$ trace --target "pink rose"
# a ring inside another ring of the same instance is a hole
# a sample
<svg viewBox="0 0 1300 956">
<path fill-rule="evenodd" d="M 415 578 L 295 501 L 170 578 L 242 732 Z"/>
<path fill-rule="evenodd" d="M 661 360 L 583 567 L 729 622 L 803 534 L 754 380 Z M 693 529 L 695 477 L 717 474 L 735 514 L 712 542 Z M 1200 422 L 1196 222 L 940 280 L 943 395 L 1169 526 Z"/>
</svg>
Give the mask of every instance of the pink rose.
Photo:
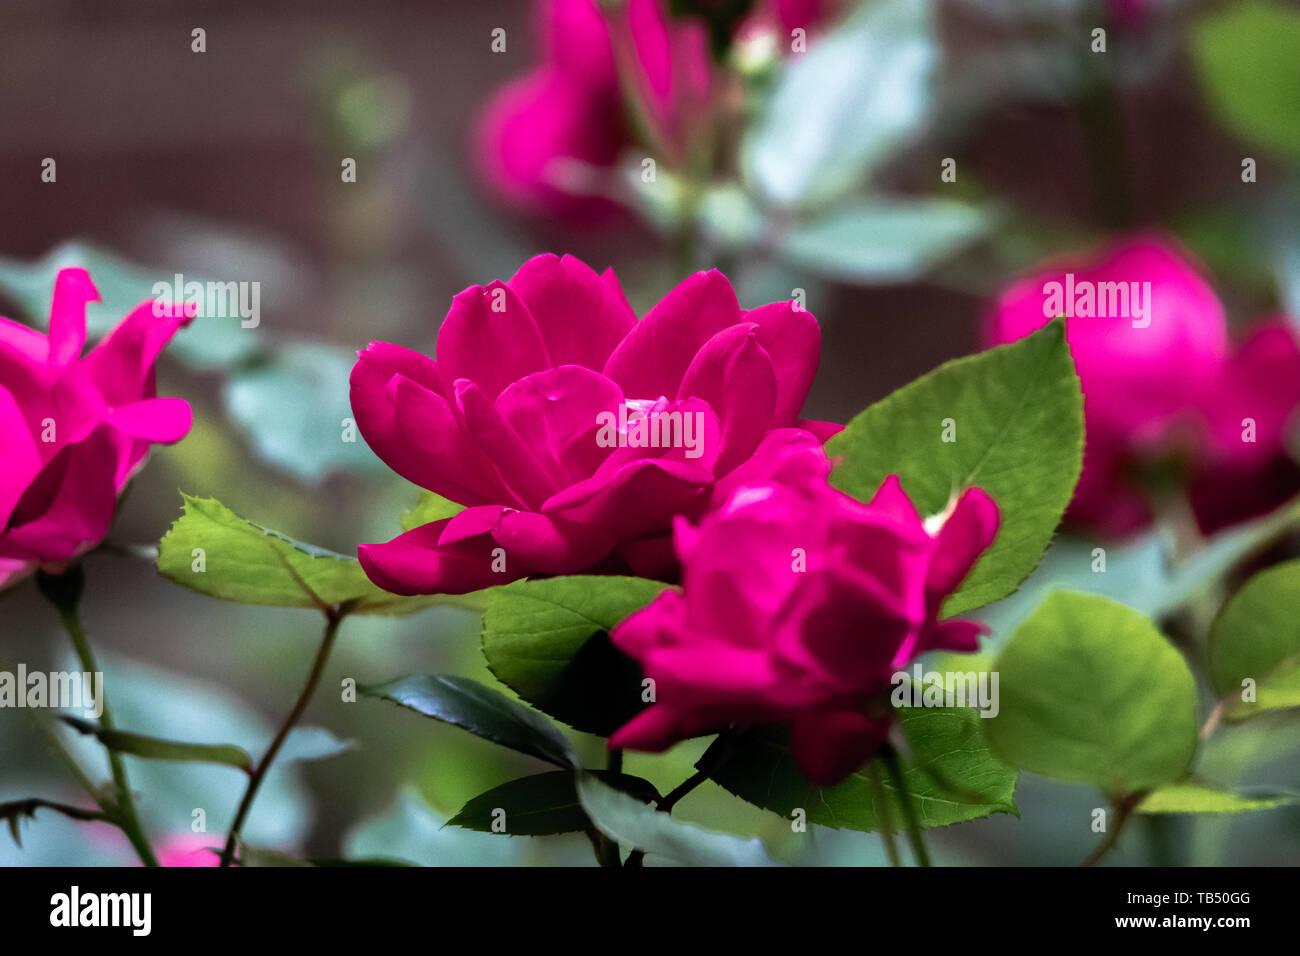
<svg viewBox="0 0 1300 956">
<path fill-rule="evenodd" d="M 1202 530 L 1208 533 L 1233 523 L 1264 513 L 1300 491 L 1300 468 L 1288 453 L 1287 440 L 1294 432 L 1300 400 L 1300 348 L 1293 325 L 1283 318 L 1257 323 L 1231 357 L 1224 362 L 1215 379 L 1204 384 L 1199 406 L 1204 424 L 1191 491 L 1193 508 Z"/>
<path fill-rule="evenodd" d="M 1116 535 L 1133 531 L 1151 520 L 1146 500 L 1124 475 L 1131 461 L 1163 452 L 1181 423 L 1188 423 L 1207 382 L 1215 380 L 1229 348 L 1223 307 L 1209 285 L 1167 239 L 1141 235 L 1124 241 L 1087 260 L 1057 265 L 1014 283 L 1000 295 L 986 326 L 985 337 L 989 345 L 1016 341 L 1059 315 L 1066 315 L 1066 333 L 1084 392 L 1087 435 L 1084 470 L 1070 509 L 1070 519 Z"/>
<path fill-rule="evenodd" d="M 707 131 L 717 85 L 705 21 L 698 17 L 671 17 L 666 0 L 629 0 L 618 12 L 603 13 L 598 0 L 540 0 L 535 4 L 543 53 L 535 70 L 507 84 L 492 97 L 479 120 L 473 139 L 478 168 L 491 188 L 514 204 L 537 213 L 583 218 L 605 212 L 608 206 L 590 172 L 612 168 L 622 150 L 634 142 L 633 130 L 641 128 L 673 164 L 685 163 L 696 140 Z M 830 15 L 831 0 L 767 0 L 736 31 L 744 34 L 768 25 L 788 32 L 798 26 L 809 30 Z M 634 104 L 639 117 L 627 115 Z"/>
<path fill-rule="evenodd" d="M 655 681 L 657 701 L 610 737 L 609 746 L 659 751 L 680 740 L 738 725 L 792 722 L 792 744 L 798 764 L 813 782 L 829 786 L 852 772 L 876 751 L 891 724 L 882 702 L 894 674 L 920 654 L 936 649 L 976 651 L 983 626 L 967 620 L 937 620 L 942 600 L 957 587 L 998 531 L 998 507 L 981 489 L 968 490 L 932 534 L 893 475 L 866 505 L 821 483 L 745 485 L 694 529 L 683 519 L 674 528 L 683 569 L 681 591 L 669 590 L 613 629 L 612 643 L 641 662 L 645 675 Z"/>
<path fill-rule="evenodd" d="M 544 49 L 541 64 L 530 74 L 508 84 L 493 97 L 479 122 L 475 140 L 480 167 L 489 184 L 511 202 L 538 212 L 572 215 L 597 213 L 601 204 L 578 195 L 566 187 L 575 163 L 604 168 L 613 164 L 626 139 L 618 78 L 608 29 L 595 0 L 547 0 L 537 6 Z"/>
<path fill-rule="evenodd" d="M 814 317 L 786 301 L 743 312 L 727 279 L 716 271 L 697 273 L 678 285 L 638 323 L 612 271 L 599 275 L 575 258 L 546 255 L 529 259 L 509 281 L 471 287 L 456 296 L 438 335 L 437 361 L 390 343 L 372 343 L 362 352 L 351 376 L 353 413 L 366 442 L 391 468 L 415 483 L 468 507 L 456 516 L 421 526 L 387 543 L 360 546 L 360 561 L 375 584 L 395 593 L 463 593 L 525 576 L 605 569 L 668 577 L 676 571 L 669 537 L 674 516 L 698 517 L 739 478 L 806 474 L 822 455 L 819 444 L 839 426 L 796 420 L 819 360 L 820 334 Z"/>
<path fill-rule="evenodd" d="M 193 415 L 182 398 L 155 398 L 154 361 L 180 326 L 190 321 L 179 307 L 159 318 L 152 301 L 142 303 L 84 358 L 86 304 L 100 298 L 85 269 L 68 268 L 56 276 L 48 335 L 0 317 L 0 458 L 5 463 L 0 478 L 0 588 L 44 564 L 58 564 L 73 559 L 103 540 L 113 516 L 118 496 L 143 461 L 152 443 L 178 441 L 188 432 Z"/>
<path fill-rule="evenodd" d="M 706 120 L 713 81 L 708 32 L 702 21 L 670 18 L 663 0 L 628 0 L 620 27 L 629 47 L 624 59 L 633 67 L 628 72 L 632 89 L 638 100 L 641 112 L 649 120 L 655 140 L 678 160 L 682 160 L 697 131 Z"/>
<path fill-rule="evenodd" d="M 220 861 L 220 841 L 207 834 L 182 833 L 169 836 L 158 846 L 156 853 L 159 865 L 163 867 L 217 867 Z"/>
</svg>

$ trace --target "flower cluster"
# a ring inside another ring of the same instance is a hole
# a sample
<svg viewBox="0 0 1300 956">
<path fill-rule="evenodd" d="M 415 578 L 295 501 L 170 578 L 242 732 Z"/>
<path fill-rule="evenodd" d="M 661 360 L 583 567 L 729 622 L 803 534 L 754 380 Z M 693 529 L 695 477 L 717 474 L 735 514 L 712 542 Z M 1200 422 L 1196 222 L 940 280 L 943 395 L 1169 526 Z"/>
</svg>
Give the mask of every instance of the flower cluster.
<svg viewBox="0 0 1300 956">
<path fill-rule="evenodd" d="M 997 506 L 977 488 L 968 491 L 930 528 L 893 478 L 865 505 L 831 488 L 823 441 L 839 427 L 797 418 L 818 363 L 820 334 L 813 316 L 788 302 L 742 311 L 726 278 L 714 270 L 689 277 L 637 322 L 612 273 L 598 275 L 573 257 L 539 256 L 526 263 L 512 279 L 459 293 L 438 335 L 437 361 L 394 345 L 374 342 L 361 353 L 352 375 L 352 405 L 360 431 L 376 453 L 403 476 L 468 508 L 380 544 L 361 545 L 359 559 L 374 583 L 398 594 L 466 592 L 525 576 L 623 569 L 671 580 L 682 584 L 621 625 L 612 637 L 659 684 L 658 702 L 612 738 L 611 745 L 660 750 L 677 740 L 740 724 L 794 722 L 796 755 L 812 780 L 830 783 L 855 769 L 881 741 L 890 721 L 871 707 L 895 670 L 929 649 L 975 650 L 978 624 L 938 620 L 939 608 L 997 533 Z M 655 422 L 690 421 L 701 421 L 694 441 L 650 441 Z"/>
</svg>

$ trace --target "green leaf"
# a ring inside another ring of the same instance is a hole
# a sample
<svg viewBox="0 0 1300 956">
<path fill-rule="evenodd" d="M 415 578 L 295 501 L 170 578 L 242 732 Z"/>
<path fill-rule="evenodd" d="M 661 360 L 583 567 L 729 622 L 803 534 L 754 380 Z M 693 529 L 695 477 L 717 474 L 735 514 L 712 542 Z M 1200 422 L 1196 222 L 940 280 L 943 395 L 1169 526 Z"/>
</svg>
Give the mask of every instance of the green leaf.
<svg viewBox="0 0 1300 956">
<path fill-rule="evenodd" d="M 349 860 L 382 858 L 400 861 L 409 865 L 473 867 L 484 866 L 518 866 L 526 862 L 525 855 L 532 841 L 500 839 L 496 836 L 448 826 L 446 819 L 431 808 L 412 785 L 407 784 L 392 805 L 380 813 L 354 824 L 344 836 L 342 843 L 343 856 Z M 585 861 L 591 858 L 590 848 L 579 847 Z"/>
<path fill-rule="evenodd" d="M 1226 715 L 1232 718 L 1243 718 L 1271 710 L 1300 706 L 1300 560 L 1292 560 L 1267 569 L 1250 578 L 1224 606 L 1212 626 L 1209 647 L 1209 665 L 1211 681 L 1217 696 L 1234 700 Z M 1242 701 L 1243 681 L 1254 680 L 1256 700 L 1252 702 Z"/>
<path fill-rule="evenodd" d="M 1060 591 L 1053 593 L 1013 635 L 995 662 L 1000 676 L 1000 713 L 988 721 L 987 733 L 996 750 L 1019 768 L 1051 777 L 1094 784 L 1114 799 L 1179 780 L 1187 773 L 1196 750 L 1198 727 L 1195 682 L 1185 660 L 1144 615 L 1101 596 Z"/>
<path fill-rule="evenodd" d="M 825 217 L 795 228 L 780 247 L 782 257 L 793 265 L 830 278 L 857 283 L 911 282 L 932 266 L 985 234 L 992 225 L 992 217 L 985 211 L 966 203 L 943 199 L 879 199 L 863 200 L 835 209 Z"/>
<path fill-rule="evenodd" d="M 405 532 L 429 523 L 453 516 L 463 510 L 465 506 L 451 501 L 433 492 L 423 491 L 415 507 L 404 513 L 401 519 L 401 529 Z"/>
<path fill-rule="evenodd" d="M 174 283 L 174 274 L 163 270 L 147 270 L 127 262 L 95 246 L 80 242 L 66 242 L 54 248 L 43 257 L 29 262 L 0 258 L 0 292 L 15 300 L 31 322 L 41 329 L 47 328 L 55 278 L 60 269 L 79 266 L 88 269 L 102 300 L 87 306 L 88 335 L 93 340 L 104 336 L 141 302 L 155 299 L 154 283 Z M 243 328 L 238 318 L 199 316 L 168 346 L 167 353 L 194 367 L 202 369 L 224 368 L 244 361 L 259 349 L 259 339 L 257 329 Z M 205 281 L 192 276 L 186 276 L 185 281 Z"/>
<path fill-rule="evenodd" d="M 312 341 L 283 344 L 266 361 L 242 370 L 226 384 L 223 395 L 228 415 L 249 440 L 258 458 L 306 482 L 317 483 L 331 472 L 342 469 L 382 473 L 386 467 L 369 448 L 355 427 L 349 400 L 349 380 L 356 354 Z"/>
<path fill-rule="evenodd" d="M 1282 5 L 1249 0 L 1223 6 L 1220 11 L 1200 22 L 1191 34 L 1191 48 L 1197 71 L 1211 108 L 1231 131 L 1246 141 L 1294 158 L 1300 158 L 1300 69 L 1300 12 Z"/>
<path fill-rule="evenodd" d="M 861 182 L 873 170 L 916 137 L 931 117 L 932 86 L 939 60 L 930 5 L 926 0 L 880 0 L 864 5 L 837 30 L 812 42 L 807 52 L 788 59 L 772 95 L 741 145 L 741 165 L 746 178 L 774 205 L 804 205 L 833 199 Z"/>
<path fill-rule="evenodd" d="M 505 834 L 515 836 L 538 836 L 584 831 L 591 825 L 578 797 L 573 773 L 564 771 L 555 771 L 514 780 L 494 788 L 468 801 L 448 823 L 466 829 L 494 833 L 493 825 L 501 810 Z M 594 772 L 597 776 L 615 788 L 631 795 L 643 803 L 657 799 L 659 795 L 649 782 L 634 776 Z"/>
<path fill-rule="evenodd" d="M 357 688 L 363 694 L 392 702 L 426 716 L 463 728 L 480 737 L 567 769 L 577 767 L 578 761 L 566 737 L 546 718 L 495 690 L 468 678 L 451 675 L 418 675 L 397 679 L 380 685 Z"/>
<path fill-rule="evenodd" d="M 160 542 L 157 563 L 158 571 L 171 581 L 208 596 L 248 604 L 284 607 L 325 609 L 346 604 L 351 613 L 395 615 L 411 613 L 434 605 L 449 604 L 473 608 L 482 599 L 441 596 L 403 597 L 386 592 L 371 583 L 356 559 L 303 543 L 239 517 L 215 499 L 185 496 L 183 513 Z"/>
<path fill-rule="evenodd" d="M 1291 794 L 1278 794 L 1256 795 L 1235 793 L 1213 789 L 1194 783 L 1177 783 L 1160 787 L 1149 794 L 1136 808 L 1138 813 L 1155 814 L 1188 813 L 1230 813 L 1270 809 L 1295 803 L 1297 798 Z"/>
<path fill-rule="evenodd" d="M 185 743 L 117 730 L 109 730 L 75 717 L 61 716 L 63 721 L 81 733 L 96 737 L 105 747 L 118 752 L 148 759 L 192 763 L 207 763 L 225 765 L 249 772 L 253 769 L 253 760 L 245 750 L 234 746 Z"/>
<path fill-rule="evenodd" d="M 985 722 L 972 707 L 900 708 L 898 714 L 911 751 L 900 755 L 904 776 L 922 827 L 940 827 L 1001 813 L 1018 813 L 1014 801 L 1017 772 L 990 752 L 980 725 Z M 808 821 L 830 827 L 872 832 L 903 829 L 906 823 L 900 798 L 880 759 L 873 759 L 837 785 L 819 789 L 799 769 L 792 752 L 787 727 L 770 727 L 748 731 L 732 744 L 732 752 L 710 776 L 720 786 L 748 802 L 788 818 L 797 808 L 806 811 Z"/>
<path fill-rule="evenodd" d="M 492 673 L 532 705 L 576 729 L 606 737 L 643 708 L 640 665 L 609 644 L 607 633 L 621 620 L 651 602 L 667 585 L 634 577 L 577 575 L 515 583 L 492 590 L 484 616 L 482 646 Z"/>
<path fill-rule="evenodd" d="M 661 856 L 680 864 L 703 866 L 772 866 L 780 864 L 770 856 L 761 841 L 756 838 L 743 839 L 733 835 L 711 831 L 674 819 L 671 815 L 657 811 L 608 785 L 589 773 L 578 772 L 577 791 L 583 808 L 596 827 L 609 838 L 623 845 Z"/>
<path fill-rule="evenodd" d="M 1257 553 L 1300 522 L 1300 498 L 1266 515 L 1222 531 L 1205 540 L 1195 553 L 1176 563 L 1171 560 L 1174 550 L 1172 536 L 1164 529 L 1151 531 L 1122 546 L 1105 547 L 1105 571 L 1093 571 L 1098 559 L 1096 542 L 1058 537 L 1051 545 L 1038 568 L 1017 592 L 998 602 L 981 609 L 973 615 L 989 626 L 993 634 L 985 649 L 1003 642 L 1053 590 L 1066 590 L 1102 594 L 1158 620 L 1175 611 L 1250 556 Z"/>
<path fill-rule="evenodd" d="M 336 756 L 353 749 L 354 742 L 340 739 L 327 729 L 322 727 L 303 726 L 292 728 L 276 758 L 277 763 L 299 761 L 310 762 Z"/>
<path fill-rule="evenodd" d="M 996 500 L 1002 517 L 997 537 L 959 589 L 945 602 L 944 613 L 951 616 L 985 605 L 1011 594 L 1038 564 L 1072 496 L 1081 468 L 1083 437 L 1082 393 L 1065 338 L 1063 324 L 1059 319 L 1019 341 L 944 364 L 863 411 L 826 445 L 829 453 L 843 458 L 830 480 L 843 491 L 867 501 L 887 476 L 898 473 L 903 487 L 923 515 L 942 513 L 954 495 L 976 485 Z M 946 420 L 953 422 L 956 441 L 943 441 Z"/>
</svg>

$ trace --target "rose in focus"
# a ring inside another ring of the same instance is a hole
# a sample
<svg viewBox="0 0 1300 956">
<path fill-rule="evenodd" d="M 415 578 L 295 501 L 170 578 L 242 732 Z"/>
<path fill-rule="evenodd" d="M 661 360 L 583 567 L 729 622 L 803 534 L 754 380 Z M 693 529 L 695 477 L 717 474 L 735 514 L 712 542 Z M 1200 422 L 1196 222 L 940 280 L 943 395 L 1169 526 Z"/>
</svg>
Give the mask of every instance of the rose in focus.
<svg viewBox="0 0 1300 956">
<path fill-rule="evenodd" d="M 792 748 L 802 771 L 819 786 L 837 783 L 873 755 L 891 727 L 885 697 L 894 673 L 928 650 L 976 651 L 983 626 L 969 620 L 938 620 L 942 601 L 958 586 L 998 531 L 998 510 L 991 498 L 979 489 L 968 489 L 941 518 L 924 521 L 895 477 L 889 477 L 866 505 L 824 483 L 744 485 L 696 527 L 679 519 L 674 537 L 683 568 L 681 590 L 668 590 L 613 629 L 612 643 L 641 663 L 645 676 L 655 681 L 656 702 L 611 736 L 608 746 L 660 751 L 679 741 L 729 727 L 791 722 Z"/>
<path fill-rule="evenodd" d="M 530 259 L 509 281 L 471 287 L 456 296 L 438 334 L 437 361 L 397 345 L 375 342 L 362 351 L 351 375 L 351 402 L 359 430 L 374 452 L 401 476 L 466 508 L 457 515 L 418 527 L 387 543 L 361 545 L 358 556 L 372 581 L 393 593 L 464 593 L 529 575 L 613 569 L 669 579 L 677 572 L 670 536 L 674 516 L 697 519 L 741 482 L 767 479 L 797 481 L 821 468 L 821 443 L 840 426 L 797 419 L 819 361 L 821 335 L 813 316 L 788 301 L 742 311 L 728 280 L 715 270 L 688 277 L 638 321 L 611 270 L 599 275 L 575 258 L 546 255 Z"/>
</svg>

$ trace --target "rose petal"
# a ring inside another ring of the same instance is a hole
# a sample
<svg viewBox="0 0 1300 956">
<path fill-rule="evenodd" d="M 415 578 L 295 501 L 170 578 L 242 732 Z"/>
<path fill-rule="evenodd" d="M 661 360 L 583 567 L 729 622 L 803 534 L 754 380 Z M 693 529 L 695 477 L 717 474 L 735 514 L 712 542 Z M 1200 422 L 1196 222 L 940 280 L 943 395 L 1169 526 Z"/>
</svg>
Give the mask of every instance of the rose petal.
<svg viewBox="0 0 1300 956">
<path fill-rule="evenodd" d="M 438 334 L 437 347 L 438 366 L 445 382 L 467 379 L 478 385 L 490 402 L 512 382 L 553 365 L 535 321 L 528 308 L 509 286 L 500 282 L 493 282 L 487 287 L 473 286 L 456 295 Z"/>
<path fill-rule="evenodd" d="M 802 772 L 814 783 L 820 786 L 829 786 L 839 782 L 862 766 L 879 748 L 887 737 L 890 724 L 888 720 L 870 718 L 859 711 L 846 709 L 809 712 L 798 716 L 792 723 L 791 745 Z"/>
<path fill-rule="evenodd" d="M 55 280 L 49 324 L 49 363 L 60 367 L 66 366 L 80 357 L 86 338 L 86 307 L 88 303 L 100 301 L 100 297 L 85 268 L 73 267 L 59 270 Z"/>
<path fill-rule="evenodd" d="M 725 474 L 752 454 L 771 421 L 778 390 L 772 359 L 758 342 L 758 327 L 752 324 L 737 324 L 717 333 L 698 351 L 684 375 L 676 396 L 678 401 L 696 397 L 707 402 L 719 418 L 722 429 L 721 445 L 715 470 L 719 474 Z"/>
<path fill-rule="evenodd" d="M 602 369 L 615 348 L 635 326 L 636 317 L 623 299 L 586 264 L 571 256 L 538 255 L 527 261 L 508 282 L 509 286 L 525 304 L 537 324 L 551 360 L 557 365 L 578 365 L 594 370 Z"/>
<path fill-rule="evenodd" d="M 372 582 L 384 590 L 401 595 L 432 594 L 464 594 L 517 579 L 527 572 L 523 569 L 494 570 L 493 563 L 499 563 L 490 546 L 484 547 L 482 539 L 475 539 L 463 547 L 439 547 L 438 540 L 449 519 L 443 519 L 411 530 L 385 543 L 363 544 L 358 547 L 358 557 L 363 569 Z"/>
<path fill-rule="evenodd" d="M 730 283 L 720 272 L 713 270 L 694 274 L 675 287 L 639 322 L 614 351 L 604 369 L 604 374 L 619 384 L 628 398 L 647 399 L 676 395 L 683 376 L 697 350 L 716 333 L 739 322 L 741 313 Z"/>
</svg>

